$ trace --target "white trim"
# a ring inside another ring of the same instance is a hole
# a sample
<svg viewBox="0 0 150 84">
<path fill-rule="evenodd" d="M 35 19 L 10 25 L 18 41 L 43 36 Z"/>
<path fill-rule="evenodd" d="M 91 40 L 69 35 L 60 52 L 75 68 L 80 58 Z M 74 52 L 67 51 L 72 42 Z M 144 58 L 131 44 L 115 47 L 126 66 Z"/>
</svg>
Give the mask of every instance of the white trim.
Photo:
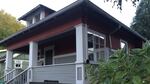
<svg viewBox="0 0 150 84">
<path fill-rule="evenodd" d="M 32 24 L 36 23 L 36 18 L 35 15 L 32 19 Z"/>
<path fill-rule="evenodd" d="M 76 62 L 74 63 L 82 63 L 80 64 L 76 64 L 76 84 L 85 84 L 85 75 L 84 72 L 85 74 L 84 66 L 85 61 L 86 62 L 88 54 L 88 49 L 87 45 L 88 47 L 87 43 L 88 45 L 87 34 L 87 25 L 85 24 L 81 24 L 83 23 L 79 24 L 75 26 L 76 30 Z M 78 74 L 77 73 L 77 68 L 80 67 L 81 67 L 82 71 L 82 75 L 81 73 L 82 77 L 82 80 L 78 80 L 77 78 Z"/>
<path fill-rule="evenodd" d="M 104 37 L 104 49 L 106 46 L 106 35 L 93 30 L 88 28 L 87 32 L 88 31 L 87 33 L 89 34 L 93 34 L 93 35 L 101 38 Z"/>
<path fill-rule="evenodd" d="M 21 60 L 14 60 L 14 67 L 15 69 L 19 69 L 23 68 L 23 61 Z M 16 67 L 16 64 L 20 64 L 20 67 Z"/>
<path fill-rule="evenodd" d="M 83 64 L 81 63 L 63 63 L 61 64 L 56 64 L 50 65 L 38 66 L 34 66 L 31 68 L 39 68 L 50 67 L 61 66 L 72 65 L 79 64 Z"/>
<path fill-rule="evenodd" d="M 5 74 L 6 74 L 13 69 L 13 52 L 9 50 L 8 49 L 6 53 L 6 57 L 5 60 L 6 58 L 5 63 Z"/>
<path fill-rule="evenodd" d="M 54 59 L 53 58 L 55 54 L 54 47 L 54 45 L 46 47 L 44 49 L 44 66 L 45 64 L 46 60 L 45 62 L 46 59 L 45 52 L 49 50 L 53 50 L 52 60 L 52 64 L 54 64 L 54 60 L 53 62 Z"/>
<path fill-rule="evenodd" d="M 40 19 L 41 21 L 44 17 L 45 19 L 45 11 L 41 11 L 40 15 Z"/>
<path fill-rule="evenodd" d="M 19 59 L 13 59 L 15 60 L 13 61 L 18 60 L 25 62 L 29 62 L 29 60 L 25 60 Z"/>
</svg>

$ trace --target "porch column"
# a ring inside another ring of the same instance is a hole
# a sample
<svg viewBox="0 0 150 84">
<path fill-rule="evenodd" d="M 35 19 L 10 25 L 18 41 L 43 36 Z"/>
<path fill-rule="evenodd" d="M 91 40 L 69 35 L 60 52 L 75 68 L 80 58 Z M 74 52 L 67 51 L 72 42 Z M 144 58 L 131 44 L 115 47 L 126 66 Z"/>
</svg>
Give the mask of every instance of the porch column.
<svg viewBox="0 0 150 84">
<path fill-rule="evenodd" d="M 76 84 L 86 84 L 85 77 L 85 70 L 84 63 L 86 62 L 87 54 L 87 29 L 86 25 L 82 24 L 80 24 L 74 27 L 76 27 Z"/>
<path fill-rule="evenodd" d="M 38 43 L 34 42 L 30 42 L 29 47 L 29 67 L 36 66 L 37 66 L 38 56 Z"/>
<path fill-rule="evenodd" d="M 6 54 L 5 67 L 5 74 L 12 70 L 13 68 L 13 52 L 9 50 L 7 50 Z"/>
</svg>

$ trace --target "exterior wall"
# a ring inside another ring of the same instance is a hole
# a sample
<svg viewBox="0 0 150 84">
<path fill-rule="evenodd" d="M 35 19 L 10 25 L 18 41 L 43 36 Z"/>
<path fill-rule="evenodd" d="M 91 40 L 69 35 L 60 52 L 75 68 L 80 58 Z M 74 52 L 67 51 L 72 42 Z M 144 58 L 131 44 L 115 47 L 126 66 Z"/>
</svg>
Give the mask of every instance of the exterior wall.
<svg viewBox="0 0 150 84">
<path fill-rule="evenodd" d="M 120 49 L 120 40 L 123 40 L 127 42 L 128 44 L 129 49 L 136 48 L 141 48 L 142 47 L 142 43 L 139 41 L 135 42 L 133 39 L 129 39 L 129 37 L 126 37 L 126 34 L 122 35 L 124 34 L 120 35 L 118 34 L 118 30 L 113 30 L 112 31 L 113 27 L 109 27 L 111 26 L 105 24 L 99 23 L 92 21 L 94 22 L 90 21 L 84 23 L 88 24 L 88 28 L 89 28 L 105 35 L 106 37 L 106 47 L 114 49 Z"/>
<path fill-rule="evenodd" d="M 60 55 L 70 53 L 72 53 L 76 51 L 76 47 L 75 38 L 75 34 L 68 36 L 64 38 L 58 40 L 54 42 L 54 47 L 55 45 L 54 51 L 55 49 L 55 55 Z"/>
<path fill-rule="evenodd" d="M 33 67 L 32 70 L 33 74 L 32 79 L 33 77 L 32 82 L 43 82 L 45 80 L 55 80 L 60 82 L 58 83 L 69 84 L 76 84 L 75 79 L 75 64 L 65 64 L 63 65 L 53 65 L 41 67 Z"/>
<path fill-rule="evenodd" d="M 108 32 L 108 30 L 105 30 L 105 26 L 101 25 L 98 25 L 94 23 L 90 22 L 88 23 L 86 24 L 88 24 L 88 28 L 98 32 L 105 35 L 106 39 L 106 47 L 110 48 L 110 40 L 109 37 L 110 39 Z"/>
<path fill-rule="evenodd" d="M 113 36 L 111 36 L 111 43 L 112 49 L 120 49 L 120 38 Z"/>
<path fill-rule="evenodd" d="M 49 29 L 44 31 L 44 32 L 37 33 L 39 34 L 32 35 L 32 36 L 25 39 L 23 39 L 14 43 L 11 44 L 7 46 L 7 49 L 12 50 L 22 47 L 28 45 L 30 41 L 34 41 L 37 42 L 51 37 L 62 33 L 68 30 L 71 30 L 69 29 L 73 27 L 73 26 L 78 24 L 82 22 L 81 21 L 80 19 L 76 19 L 76 20 L 68 22 L 68 23 L 61 25 L 56 26 L 51 28 L 47 27 Z"/>
<path fill-rule="evenodd" d="M 54 60 L 54 64 L 68 63 L 75 63 L 76 59 L 76 57 L 75 53 L 70 53 L 72 54 L 68 54 L 56 56 L 54 56 L 53 60 L 54 58 L 53 62 Z"/>
<path fill-rule="evenodd" d="M 41 54 L 38 55 L 40 55 L 39 57 L 43 56 L 43 57 L 42 59 L 45 60 L 43 59 L 44 57 L 44 49 L 51 47 L 53 47 L 54 52 L 53 61 L 54 64 L 67 63 L 74 63 L 76 59 L 76 55 L 75 54 L 76 50 L 74 49 L 76 49 L 75 38 L 75 34 L 73 31 L 73 33 L 63 37 L 64 38 L 58 38 L 60 39 L 49 41 L 51 42 L 44 43 L 44 44 L 39 46 L 39 49 Z M 40 65 L 40 61 L 39 62 L 38 64 Z M 40 60 L 42 58 L 39 59 Z"/>
</svg>

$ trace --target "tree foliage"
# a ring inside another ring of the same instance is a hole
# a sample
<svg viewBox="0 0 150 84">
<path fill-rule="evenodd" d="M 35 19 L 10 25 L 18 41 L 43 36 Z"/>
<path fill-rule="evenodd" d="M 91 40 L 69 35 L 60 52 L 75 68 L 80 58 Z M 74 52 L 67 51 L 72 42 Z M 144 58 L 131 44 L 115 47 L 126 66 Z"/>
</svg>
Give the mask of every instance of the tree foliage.
<svg viewBox="0 0 150 84">
<path fill-rule="evenodd" d="M 103 0 L 106 2 L 110 2 L 108 1 L 113 2 L 114 6 L 116 5 L 121 11 L 122 9 L 123 0 Z M 139 2 L 139 0 L 124 0 L 127 1 L 131 1 L 133 4 L 133 6 L 136 6 L 136 2 Z"/>
<path fill-rule="evenodd" d="M 117 51 L 114 55 L 112 55 L 108 61 L 109 62 L 99 62 L 99 64 L 97 65 L 87 65 L 87 73 L 88 79 L 89 79 L 91 84 L 150 84 L 150 43 L 148 42 L 147 42 L 144 47 L 145 48 L 139 49 L 135 49 L 131 50 L 128 54 L 126 54 L 122 51 L 121 50 Z"/>
<path fill-rule="evenodd" d="M 142 35 L 148 39 L 150 39 L 150 0 L 142 0 L 138 7 L 136 12 L 136 16 L 135 16 L 133 21 L 131 25 L 131 28 L 138 32 Z"/>
<path fill-rule="evenodd" d="M 1 40 L 7 37 L 16 32 L 22 28 L 25 26 L 23 25 L 19 22 L 16 20 L 16 18 L 7 13 L 3 10 L 0 10 L 0 40 Z"/>
</svg>

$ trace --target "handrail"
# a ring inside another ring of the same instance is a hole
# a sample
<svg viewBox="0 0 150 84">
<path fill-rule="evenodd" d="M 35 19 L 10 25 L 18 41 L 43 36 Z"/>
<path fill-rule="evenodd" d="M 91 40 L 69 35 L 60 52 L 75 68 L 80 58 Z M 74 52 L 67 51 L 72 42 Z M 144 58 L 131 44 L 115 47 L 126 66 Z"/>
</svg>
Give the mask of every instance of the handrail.
<svg viewBox="0 0 150 84">
<path fill-rule="evenodd" d="M 28 68 L 26 69 L 17 75 L 12 78 L 12 79 L 5 83 L 8 84 L 10 83 L 11 84 L 10 82 L 14 80 L 21 75 L 30 69 L 31 68 Z"/>
<path fill-rule="evenodd" d="M 59 66 L 72 65 L 77 64 L 77 63 L 64 63 L 60 64 L 54 64 L 50 65 L 38 66 L 34 66 L 31 68 L 38 68 L 51 67 Z M 78 65 L 79 64 L 80 64 L 79 62 Z"/>
<path fill-rule="evenodd" d="M 17 69 L 13 69 L 7 73 L 5 74 L 7 75 L 15 71 Z"/>
<path fill-rule="evenodd" d="M 5 74 L 3 75 L 5 76 L 0 77 L 0 80 L 9 74 L 15 70 L 14 68 L 13 70 L 12 70 L 9 72 Z"/>
<path fill-rule="evenodd" d="M 14 72 L 16 69 L 14 69 L 10 71 L 7 73 L 3 75 L 5 76 L 0 77 L 0 80 L 4 80 L 4 82 L 6 82 L 5 78 L 10 74 Z"/>
</svg>

